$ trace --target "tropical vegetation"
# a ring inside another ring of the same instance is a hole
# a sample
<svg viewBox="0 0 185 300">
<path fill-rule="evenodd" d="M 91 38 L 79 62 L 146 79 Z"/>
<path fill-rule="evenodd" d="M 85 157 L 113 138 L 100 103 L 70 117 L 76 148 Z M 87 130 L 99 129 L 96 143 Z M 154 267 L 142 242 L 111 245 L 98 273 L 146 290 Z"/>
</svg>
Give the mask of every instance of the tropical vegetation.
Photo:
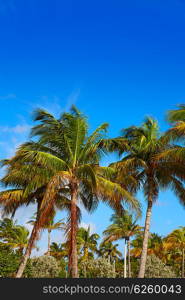
<svg viewBox="0 0 185 300">
<path fill-rule="evenodd" d="M 15 277 L 97 277 L 161 277 L 169 275 L 184 278 L 185 243 L 185 227 L 176 228 L 170 233 L 164 237 L 150 231 L 152 211 L 161 190 L 172 190 L 181 204 L 185 207 L 185 149 L 184 145 L 185 137 L 185 105 L 180 105 L 177 109 L 168 112 L 167 119 L 171 127 L 165 132 L 160 131 L 157 120 L 148 116 L 141 125 L 122 129 L 120 135 L 112 138 L 108 136 L 108 123 L 103 123 L 92 132 L 89 128 L 88 118 L 73 106 L 69 112 L 62 112 L 59 118 L 44 110 L 38 108 L 34 113 L 34 121 L 38 123 L 32 127 L 29 141 L 19 146 L 12 158 L 1 159 L 1 165 L 4 169 L 4 174 L 0 180 L 2 188 L 0 195 L 0 202 L 2 218 L 0 222 L 0 276 Z M 92 214 L 101 202 L 107 204 L 112 210 L 113 214 L 108 227 L 104 229 L 102 235 L 92 232 L 90 227 L 84 228 L 81 224 L 84 210 Z M 36 211 L 34 216 L 29 223 L 32 228 L 30 232 L 23 223 L 18 225 L 14 220 L 17 211 L 21 207 L 28 211 L 30 205 L 35 205 Z M 47 252 L 39 258 L 33 258 L 32 250 L 35 248 L 44 230 L 48 230 Z M 144 227 L 140 225 L 140 218 L 143 212 L 141 203 L 138 199 L 138 192 L 143 192 L 147 205 Z M 102 159 L 111 153 L 117 153 L 119 158 L 108 166 L 102 166 Z M 52 230 L 59 230 L 61 239 L 57 242 L 52 241 Z M 64 219 L 56 219 L 57 213 L 65 211 L 66 215 Z M 122 240 L 126 243 L 123 249 Z M 155 268 L 156 272 L 152 272 L 151 268 Z M 8 263 L 7 256 L 12 263 Z"/>
</svg>

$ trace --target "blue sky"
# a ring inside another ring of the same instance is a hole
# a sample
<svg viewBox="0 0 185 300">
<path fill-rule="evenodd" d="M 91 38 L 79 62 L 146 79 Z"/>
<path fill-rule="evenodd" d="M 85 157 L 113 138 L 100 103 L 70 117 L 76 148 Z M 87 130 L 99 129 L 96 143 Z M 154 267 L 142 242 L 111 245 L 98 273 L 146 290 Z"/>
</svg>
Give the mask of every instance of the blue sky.
<svg viewBox="0 0 185 300">
<path fill-rule="evenodd" d="M 31 125 L 31 112 L 37 107 L 43 107 L 57 115 L 64 110 L 68 110 L 72 103 L 76 104 L 89 118 L 91 130 L 103 122 L 110 123 L 109 135 L 115 136 L 119 133 L 120 129 L 134 124 L 139 125 L 147 114 L 158 119 L 162 131 L 169 127 L 164 118 L 166 111 L 185 101 L 185 0 L 129 0 L 94 1 L 70 0 L 66 1 L 54 0 L 0 0 L 0 106 L 0 157 L 5 158 L 13 155 L 16 147 L 26 139 Z M 168 191 L 160 194 L 159 199 L 153 210 L 151 231 L 164 235 L 180 225 L 184 225 L 184 211 L 173 194 Z M 83 222 L 91 225 L 100 234 L 109 223 L 110 209 L 102 205 L 91 217 L 84 212 Z M 34 207 L 18 211 L 16 216 L 19 222 L 24 223 L 33 213 Z M 138 194 L 144 209 L 143 214 L 145 214 L 145 205 L 142 195 Z M 46 242 L 44 233 L 40 246 L 45 247 Z M 62 233 L 54 233 L 52 239 L 57 239 Z M 110 162 L 110 158 L 103 161 L 105 165 Z"/>
</svg>

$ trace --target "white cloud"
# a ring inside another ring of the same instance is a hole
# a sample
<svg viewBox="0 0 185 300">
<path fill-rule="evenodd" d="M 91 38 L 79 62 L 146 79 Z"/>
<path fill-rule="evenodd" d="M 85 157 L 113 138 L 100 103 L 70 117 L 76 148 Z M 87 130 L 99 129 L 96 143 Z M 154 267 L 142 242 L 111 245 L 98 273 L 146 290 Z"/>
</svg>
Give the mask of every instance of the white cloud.
<svg viewBox="0 0 185 300">
<path fill-rule="evenodd" d="M 67 98 L 63 98 L 55 95 L 48 97 L 50 96 L 43 95 L 39 97 L 39 101 L 37 103 L 31 104 L 32 108 L 32 109 L 39 108 L 41 107 L 57 117 L 61 114 L 61 112 L 69 110 L 71 106 L 76 104 L 77 101 L 80 94 L 80 89 L 76 89 L 67 96 Z"/>
<path fill-rule="evenodd" d="M 36 205 L 34 204 L 32 204 L 28 206 L 23 206 L 18 209 L 15 214 L 14 219 L 17 220 L 18 223 L 23 225 L 27 227 L 29 231 L 31 229 L 31 225 L 26 223 L 33 217 L 33 216 L 36 211 Z"/>
<path fill-rule="evenodd" d="M 79 97 L 80 93 L 80 89 L 77 89 L 68 96 L 66 105 L 64 109 L 65 110 L 71 109 L 70 108 L 71 106 L 76 104 L 77 101 Z"/>
<path fill-rule="evenodd" d="M 0 147 L 0 153 L 1 157 L 9 157 L 13 155 L 14 155 L 15 152 L 19 145 L 26 141 L 28 138 L 28 134 L 30 130 L 31 126 L 29 125 L 25 122 L 21 123 L 23 124 L 18 124 L 14 126 L 0 126 L 0 134 L 1 138 Z"/>
<path fill-rule="evenodd" d="M 40 97 L 39 96 L 39 101 L 37 103 L 31 104 L 32 110 L 34 110 L 38 108 L 41 108 L 45 110 L 50 112 L 52 114 L 56 116 L 61 113 L 62 109 L 63 110 L 61 105 L 60 104 L 63 100 L 57 96 L 55 96 L 49 97 L 44 95 Z"/>
<path fill-rule="evenodd" d="M 93 233 L 95 233 L 96 229 L 96 225 L 94 223 L 90 223 L 88 224 L 82 221 L 79 225 L 79 227 L 84 227 L 82 228 L 88 229 L 89 225 L 90 227 L 90 231 L 91 235 Z"/>
<path fill-rule="evenodd" d="M 167 202 L 159 200 L 157 200 L 155 204 L 156 206 L 161 207 L 167 206 L 169 204 Z"/>
<path fill-rule="evenodd" d="M 7 126 L 0 126 L 0 131 L 6 133 L 13 133 L 20 134 L 28 132 L 30 130 L 31 126 L 27 124 L 22 125 L 18 124 L 17 125 L 13 127 Z"/>
</svg>

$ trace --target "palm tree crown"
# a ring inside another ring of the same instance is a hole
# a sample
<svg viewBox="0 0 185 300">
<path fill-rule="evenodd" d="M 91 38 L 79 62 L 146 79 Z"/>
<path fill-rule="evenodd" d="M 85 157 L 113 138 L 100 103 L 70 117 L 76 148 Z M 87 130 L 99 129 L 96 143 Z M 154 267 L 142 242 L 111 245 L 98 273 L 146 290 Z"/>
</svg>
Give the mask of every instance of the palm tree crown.
<svg viewBox="0 0 185 300">
<path fill-rule="evenodd" d="M 78 229 L 77 236 L 77 242 L 78 246 L 82 249 L 83 253 L 82 259 L 86 261 L 87 259 L 88 261 L 89 253 L 89 249 L 93 255 L 94 252 L 97 252 L 97 240 L 99 239 L 99 235 L 95 233 L 91 234 L 90 231 L 90 227 L 89 225 L 87 229 L 86 229 L 82 227 Z"/>
<path fill-rule="evenodd" d="M 0 238 L 3 244 L 9 246 L 13 249 L 16 249 L 22 254 L 28 243 L 28 240 L 29 232 L 24 226 L 18 225 L 10 219 L 6 218 L 0 222 Z"/>
</svg>

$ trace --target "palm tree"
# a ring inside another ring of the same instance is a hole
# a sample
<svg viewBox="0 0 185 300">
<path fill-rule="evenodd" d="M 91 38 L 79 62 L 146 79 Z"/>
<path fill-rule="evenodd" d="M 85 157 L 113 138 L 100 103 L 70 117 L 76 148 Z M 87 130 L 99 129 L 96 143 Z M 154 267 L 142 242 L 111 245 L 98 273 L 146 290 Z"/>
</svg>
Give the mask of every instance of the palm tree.
<svg viewBox="0 0 185 300">
<path fill-rule="evenodd" d="M 77 243 L 79 247 L 83 250 L 83 253 L 82 260 L 87 261 L 89 257 L 89 250 L 93 252 L 97 252 L 97 240 L 100 238 L 98 234 L 95 233 L 91 234 L 90 231 L 90 227 L 89 225 L 87 229 L 86 229 L 82 227 L 78 229 L 77 236 Z"/>
<path fill-rule="evenodd" d="M 178 109 L 168 111 L 167 118 L 170 123 L 171 123 L 172 127 L 167 131 L 167 135 L 173 140 L 177 140 L 176 141 L 184 139 L 185 135 L 185 105 L 183 104 L 179 105 L 178 104 Z"/>
<path fill-rule="evenodd" d="M 155 233 L 149 233 L 148 245 L 147 252 L 148 255 L 154 254 L 159 257 L 159 256 L 163 254 L 160 252 L 163 245 L 163 241 L 162 237 Z M 136 258 L 137 258 L 141 257 L 143 240 L 143 232 L 137 234 L 135 239 L 131 242 L 132 249 L 131 250 L 131 255 L 132 255 Z"/>
<path fill-rule="evenodd" d="M 181 274 L 183 279 L 184 277 L 184 273 L 185 255 L 185 227 L 180 227 L 182 228 L 178 229 L 175 230 L 166 237 L 165 240 L 168 245 L 168 250 L 169 248 L 173 249 L 177 249 L 181 251 L 182 263 L 182 270 Z"/>
<path fill-rule="evenodd" d="M 18 249 L 18 252 L 22 255 L 24 250 L 26 247 L 28 243 L 28 238 L 29 232 L 25 227 L 20 225 L 16 225 L 11 219 L 5 218 L 0 223 L 0 239 L 1 239 L 3 244 L 9 246 L 14 249 Z"/>
<path fill-rule="evenodd" d="M 48 251 L 47 255 L 50 255 L 50 244 L 51 238 L 50 236 L 52 231 L 55 230 L 65 230 L 66 228 L 66 224 L 62 221 L 64 220 L 60 220 L 55 223 L 53 219 L 52 218 L 48 225 L 45 225 L 46 228 L 47 226 L 48 234 Z"/>
<path fill-rule="evenodd" d="M 141 227 L 137 224 L 137 219 L 133 221 L 133 217 L 126 211 L 124 211 L 123 216 L 121 216 L 114 214 L 111 219 L 112 223 L 113 222 L 103 233 L 106 237 L 105 236 L 105 241 L 113 241 L 121 239 L 125 239 L 125 244 L 124 265 L 125 263 L 124 270 L 124 277 L 126 277 L 126 245 L 128 249 L 128 273 L 129 277 L 131 277 L 131 273 L 130 254 L 130 238 L 135 235 L 141 231 Z"/>
<path fill-rule="evenodd" d="M 10 245 L 11 248 L 18 249 L 18 252 L 22 255 L 24 251 L 28 244 L 28 240 L 29 232 L 24 226 L 19 226 L 21 225 L 17 226 L 16 226 L 12 232 L 12 234 L 11 238 L 8 238 L 7 241 L 7 245 Z M 7 240 L 5 239 L 4 239 L 5 241 Z"/>
<path fill-rule="evenodd" d="M 54 242 L 51 244 L 50 251 L 50 255 L 60 260 L 61 258 L 65 258 L 68 257 L 68 248 L 66 244 L 67 243 L 58 244 Z"/>
<path fill-rule="evenodd" d="M 145 197 L 147 201 L 147 209 L 145 221 L 144 237 L 143 242 L 140 266 L 138 277 L 143 278 L 145 274 L 145 270 L 147 254 L 148 242 L 151 218 L 153 204 L 158 197 L 160 188 L 172 188 L 182 203 L 185 204 L 185 196 L 183 183 L 185 178 L 185 167 L 174 158 L 170 160 L 163 159 L 160 155 L 166 151 L 173 148 L 169 143 L 169 139 L 166 135 L 162 135 L 159 130 L 157 122 L 151 118 L 146 118 L 146 119 L 142 126 L 138 127 L 134 126 L 126 129 L 122 131 L 123 145 L 125 145 L 125 140 L 127 140 L 127 148 L 123 149 L 120 149 L 120 154 L 125 154 L 122 160 L 114 164 L 114 165 L 121 174 L 127 172 L 131 173 L 135 180 L 135 185 L 133 185 L 133 190 L 138 191 L 141 187 L 144 192 Z"/>
<path fill-rule="evenodd" d="M 138 234 L 136 234 L 136 236 L 131 242 L 131 256 L 135 257 L 136 258 L 140 258 L 141 256 L 142 249 L 143 239 L 143 232 L 142 234 L 140 233 Z"/>
<path fill-rule="evenodd" d="M 124 188 L 112 180 L 113 175 L 115 172 L 111 167 L 101 167 L 99 164 L 100 159 L 105 152 L 105 144 L 103 139 L 108 124 L 104 124 L 99 127 L 88 137 L 88 131 L 87 120 L 77 109 L 73 107 L 70 113 L 64 113 L 59 119 L 55 119 L 51 114 L 42 110 L 37 110 L 35 114 L 35 120 L 39 120 L 41 123 L 32 129 L 32 136 L 38 136 L 38 142 L 32 141 L 21 146 L 18 150 L 14 159 L 14 164 L 26 164 L 26 166 L 32 165 L 40 166 L 42 171 L 42 176 L 38 176 L 37 181 L 28 184 L 26 188 L 27 192 L 33 189 L 33 185 L 37 189 L 47 183 L 46 189 L 40 206 L 40 212 L 38 226 L 41 228 L 55 205 L 57 197 L 57 193 L 63 188 L 69 196 L 71 205 L 70 206 L 69 231 L 68 230 L 69 242 L 69 271 L 72 277 L 78 277 L 77 253 L 76 238 L 78 226 L 78 220 L 77 205 L 78 201 L 82 202 L 86 209 L 91 211 L 97 206 L 99 199 L 107 203 L 114 209 L 118 210 L 122 208 L 122 203 L 126 202 L 136 209 L 139 207 L 137 200 Z"/>
<path fill-rule="evenodd" d="M 7 218 L 3 218 L 0 222 L 0 239 L 9 238 L 7 237 L 11 236 L 12 231 L 15 226 L 16 226 L 16 222 L 15 222 L 11 219 Z"/>
<path fill-rule="evenodd" d="M 119 244 L 114 244 L 111 242 L 103 241 L 100 245 L 98 250 L 99 256 L 102 256 L 108 258 L 112 264 L 115 260 L 117 260 L 122 256 L 121 252 L 117 249 L 118 245 Z"/>
<path fill-rule="evenodd" d="M 68 199 L 66 191 L 61 188 L 57 195 L 55 204 L 55 208 L 53 207 L 49 215 L 40 227 L 41 209 L 41 205 L 48 181 L 51 175 L 51 170 L 42 168 L 40 164 L 33 164 L 32 162 L 26 163 L 28 162 L 18 162 L 16 154 L 11 160 L 3 160 L 2 165 L 7 167 L 7 172 L 3 178 L 2 177 L 1 182 L 5 187 L 12 186 L 16 187 L 0 192 L 0 204 L 2 208 L 3 215 L 7 215 L 11 214 L 14 215 L 16 210 L 21 206 L 26 205 L 33 203 L 37 203 L 36 219 L 29 240 L 27 247 L 16 275 L 16 277 L 21 277 L 26 266 L 27 261 L 31 253 L 31 251 L 34 246 L 35 242 L 39 237 L 39 231 L 43 228 L 45 224 L 49 222 L 50 218 L 54 213 L 54 209 L 66 210 L 68 212 L 70 211 L 71 201 Z M 79 221 L 80 219 L 80 211 L 77 206 L 77 210 Z M 40 187 L 36 188 L 36 184 L 40 181 Z"/>
<path fill-rule="evenodd" d="M 170 123 L 172 126 L 166 133 L 166 140 L 168 140 L 174 143 L 175 141 L 177 144 L 170 148 L 163 152 L 158 155 L 158 158 L 165 160 L 168 162 L 172 161 L 176 161 L 177 162 L 183 167 L 184 162 L 185 146 L 184 148 L 185 130 L 185 104 L 180 104 L 182 105 L 178 105 L 178 109 L 168 111 L 167 118 Z"/>
</svg>

